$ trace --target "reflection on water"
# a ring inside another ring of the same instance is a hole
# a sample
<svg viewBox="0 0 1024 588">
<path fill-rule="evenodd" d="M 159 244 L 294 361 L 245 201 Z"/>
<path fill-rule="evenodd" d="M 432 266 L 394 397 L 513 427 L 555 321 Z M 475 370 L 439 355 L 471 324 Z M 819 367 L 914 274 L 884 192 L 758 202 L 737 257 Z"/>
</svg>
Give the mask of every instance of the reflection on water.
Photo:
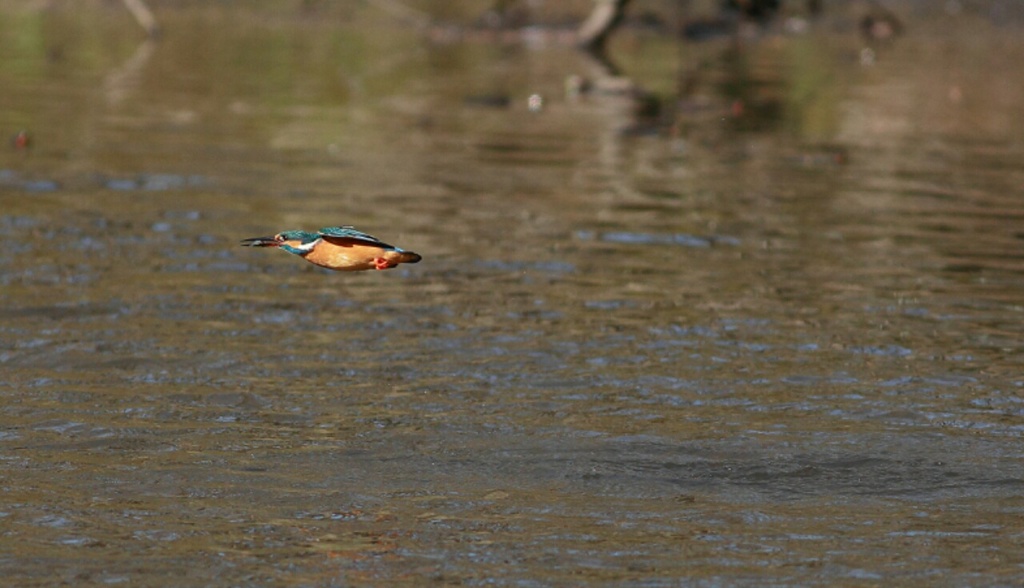
<svg viewBox="0 0 1024 588">
<path fill-rule="evenodd" d="M 165 38 L 142 49 L 116 13 L 3 8 L 0 131 L 31 133 L 31 147 L 0 150 L 0 286 L 0 358 L 3 568 L 21 584 L 150 582 L 247 584 L 594 583 L 765 585 L 936 582 L 979 586 L 1021 579 L 1021 336 L 1020 121 L 1019 30 L 992 26 L 978 14 L 927 14 L 865 68 L 850 15 L 839 14 L 807 34 L 679 46 L 666 37 L 630 33 L 614 46 L 615 57 L 660 107 L 638 113 L 629 94 L 597 91 L 563 98 L 566 76 L 596 71 L 587 58 L 557 43 L 522 45 L 465 39 L 437 46 L 367 9 L 343 14 L 336 26 L 297 17 L 238 17 L 226 9 L 165 11 Z M 236 244 L 247 235 L 348 223 L 424 254 L 424 262 L 384 272 L 338 274 Z M 545 95 L 542 112 L 526 108 L 531 94 Z"/>
</svg>

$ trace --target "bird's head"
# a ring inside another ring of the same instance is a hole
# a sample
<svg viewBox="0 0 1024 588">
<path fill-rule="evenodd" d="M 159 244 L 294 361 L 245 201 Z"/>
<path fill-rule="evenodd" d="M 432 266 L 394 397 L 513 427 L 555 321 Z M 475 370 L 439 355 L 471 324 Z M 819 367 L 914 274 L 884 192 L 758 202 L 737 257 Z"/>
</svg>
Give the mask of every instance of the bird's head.
<svg viewBox="0 0 1024 588">
<path fill-rule="evenodd" d="M 299 230 L 291 230 L 279 233 L 274 236 L 275 244 L 288 252 L 301 255 L 307 253 L 314 248 L 320 240 L 320 236 L 318 233 Z"/>
</svg>

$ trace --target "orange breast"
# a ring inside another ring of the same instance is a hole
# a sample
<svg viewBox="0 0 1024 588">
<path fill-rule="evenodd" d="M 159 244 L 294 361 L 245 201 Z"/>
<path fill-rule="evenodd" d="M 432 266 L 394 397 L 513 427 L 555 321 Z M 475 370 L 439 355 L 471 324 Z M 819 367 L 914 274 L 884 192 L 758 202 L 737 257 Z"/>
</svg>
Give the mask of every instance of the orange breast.
<svg viewBox="0 0 1024 588">
<path fill-rule="evenodd" d="M 324 239 L 311 251 L 304 256 L 306 260 L 319 266 L 334 270 L 347 271 L 354 271 L 374 269 L 376 258 L 386 257 L 390 251 L 377 246 L 373 246 L 357 240 L 347 239 Z"/>
</svg>

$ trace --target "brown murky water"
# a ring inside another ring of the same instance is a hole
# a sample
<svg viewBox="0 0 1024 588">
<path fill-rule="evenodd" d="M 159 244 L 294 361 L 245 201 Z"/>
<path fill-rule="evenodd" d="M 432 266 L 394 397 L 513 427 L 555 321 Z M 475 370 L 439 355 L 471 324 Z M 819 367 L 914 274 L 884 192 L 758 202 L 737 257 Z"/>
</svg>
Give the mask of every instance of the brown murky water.
<svg viewBox="0 0 1024 588">
<path fill-rule="evenodd" d="M 637 102 L 613 93 L 564 96 L 566 76 L 600 71 L 587 57 L 542 36 L 525 43 L 466 37 L 435 42 L 367 6 L 321 16 L 167 9 L 163 39 L 145 44 L 118 4 L 84 3 L 80 11 L 5 4 L 0 31 L 0 130 L 30 132 L 29 148 L 0 148 L 0 411 L 0 570 L 15 584 L 332 585 L 369 584 L 736 586 L 906 584 L 1004 586 L 1024 581 L 1024 377 L 1021 373 L 1024 296 L 1024 90 L 1022 29 L 997 1 L 989 13 L 969 5 L 953 15 L 907 6 L 908 34 L 867 54 L 849 14 L 833 15 L 804 34 L 682 45 L 650 33 L 622 35 L 612 49 L 619 66 L 662 103 L 656 116 L 636 115 Z M 348 223 L 424 255 L 423 263 L 385 272 L 331 274 L 281 252 L 237 247 L 242 237 Z M 546 97 L 541 112 L 526 108 L 534 93 Z"/>
</svg>

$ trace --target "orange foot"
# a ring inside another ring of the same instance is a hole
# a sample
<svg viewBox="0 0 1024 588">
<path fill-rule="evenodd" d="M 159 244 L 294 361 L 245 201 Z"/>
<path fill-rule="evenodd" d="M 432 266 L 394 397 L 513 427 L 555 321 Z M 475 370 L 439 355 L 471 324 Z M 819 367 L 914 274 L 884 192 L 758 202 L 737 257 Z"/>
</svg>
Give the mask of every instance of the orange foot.
<svg viewBox="0 0 1024 588">
<path fill-rule="evenodd" d="M 388 261 L 383 258 L 377 257 L 374 261 L 375 269 L 380 270 L 388 269 L 396 266 Z"/>
</svg>

